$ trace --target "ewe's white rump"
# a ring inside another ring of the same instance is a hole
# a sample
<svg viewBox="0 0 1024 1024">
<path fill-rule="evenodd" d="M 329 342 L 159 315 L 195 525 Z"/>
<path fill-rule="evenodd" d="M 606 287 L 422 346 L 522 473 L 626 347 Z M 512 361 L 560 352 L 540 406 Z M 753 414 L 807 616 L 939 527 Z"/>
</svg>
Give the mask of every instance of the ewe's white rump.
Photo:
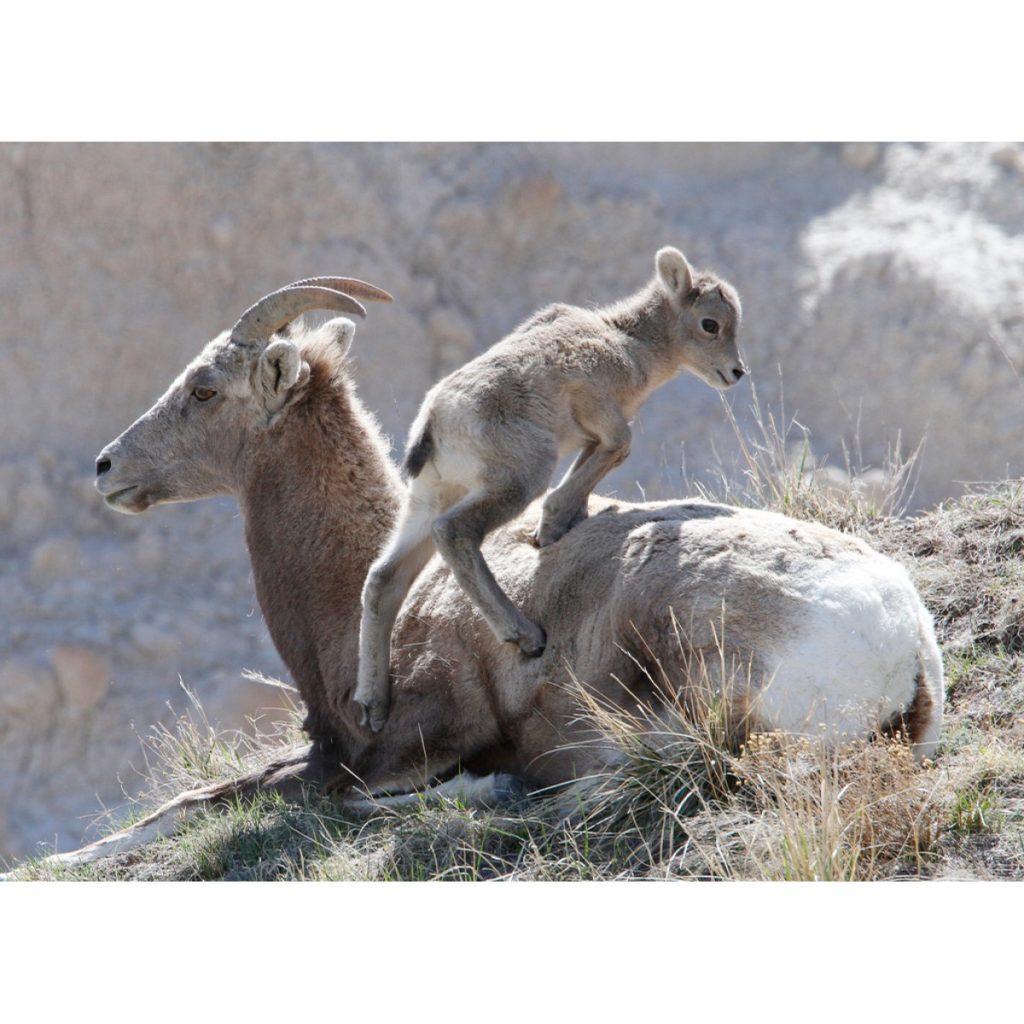
<svg viewBox="0 0 1024 1024">
<path fill-rule="evenodd" d="M 794 571 L 793 584 L 806 600 L 806 614 L 790 640 L 779 643 L 777 670 L 762 692 L 757 708 L 767 725 L 796 734 L 820 734 L 835 741 L 855 738 L 902 713 L 914 703 L 919 685 L 924 685 L 936 708 L 942 708 L 941 684 L 942 674 L 932 623 L 904 569 L 889 559 L 850 552 Z M 931 756 L 938 738 L 941 716 L 932 715 L 914 743 L 916 757 Z"/>
</svg>

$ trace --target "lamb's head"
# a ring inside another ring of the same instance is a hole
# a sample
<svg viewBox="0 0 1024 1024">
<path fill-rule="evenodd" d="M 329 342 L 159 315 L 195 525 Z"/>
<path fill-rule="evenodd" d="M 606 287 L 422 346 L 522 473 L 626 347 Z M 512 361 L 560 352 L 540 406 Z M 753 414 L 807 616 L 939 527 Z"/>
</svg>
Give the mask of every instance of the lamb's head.
<svg viewBox="0 0 1024 1024">
<path fill-rule="evenodd" d="M 237 492 L 246 446 L 253 433 L 267 429 L 301 394 L 311 372 L 297 344 L 288 335 L 288 328 L 300 314 L 317 308 L 365 316 L 365 309 L 354 296 L 371 301 L 390 302 L 390 294 L 353 278 L 318 278 L 302 280 L 264 297 L 241 316 L 235 326 L 207 344 L 151 409 L 99 453 L 96 462 L 96 487 L 111 508 L 132 515 L 156 505 Z M 356 330 L 353 322 L 340 316 L 317 329 L 347 349 Z"/>
<path fill-rule="evenodd" d="M 677 347 L 682 365 L 714 388 L 724 390 L 738 382 L 747 371 L 738 349 L 737 336 L 741 318 L 740 300 L 734 288 L 715 274 L 695 272 L 679 249 L 665 247 L 656 254 L 657 285 L 663 294 L 668 309 L 667 326 L 672 344 Z"/>
</svg>

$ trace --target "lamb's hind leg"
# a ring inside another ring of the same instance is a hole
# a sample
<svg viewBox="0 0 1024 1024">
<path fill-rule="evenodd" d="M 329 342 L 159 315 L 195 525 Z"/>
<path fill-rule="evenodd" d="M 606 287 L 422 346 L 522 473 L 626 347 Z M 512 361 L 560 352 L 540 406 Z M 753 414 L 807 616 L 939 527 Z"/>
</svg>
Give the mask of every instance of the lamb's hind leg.
<svg viewBox="0 0 1024 1024">
<path fill-rule="evenodd" d="M 404 599 L 434 551 L 431 527 L 437 512 L 436 506 L 410 494 L 398 524 L 384 551 L 372 565 L 363 588 L 359 660 L 356 689 L 352 699 L 363 707 L 362 725 L 368 725 L 373 732 L 380 732 L 388 718 L 390 707 L 390 673 L 391 633 Z"/>
<path fill-rule="evenodd" d="M 550 465 L 545 465 L 528 484 L 506 478 L 503 482 L 469 494 L 434 522 L 433 533 L 435 543 L 463 590 L 500 640 L 517 644 L 526 656 L 536 657 L 543 653 L 546 643 L 545 632 L 519 610 L 497 583 L 480 550 L 484 538 L 495 529 L 516 517 L 543 489 L 550 472 Z"/>
</svg>

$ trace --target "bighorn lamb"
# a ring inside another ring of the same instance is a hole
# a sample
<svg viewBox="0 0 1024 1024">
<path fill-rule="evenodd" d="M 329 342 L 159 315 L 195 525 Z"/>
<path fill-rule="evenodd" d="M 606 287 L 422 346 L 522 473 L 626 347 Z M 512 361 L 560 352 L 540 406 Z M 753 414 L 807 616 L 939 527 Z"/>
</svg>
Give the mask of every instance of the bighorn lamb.
<svg viewBox="0 0 1024 1024">
<path fill-rule="evenodd" d="M 305 702 L 311 747 L 240 779 L 183 794 L 132 827 L 61 858 L 81 861 L 129 847 L 173 827 L 176 815 L 259 790 L 292 791 L 308 783 L 342 791 L 403 792 L 447 779 L 459 771 L 512 773 L 533 787 L 567 782 L 600 769 L 613 752 L 596 743 L 574 695 L 574 677 L 607 705 L 633 708 L 638 701 L 685 700 L 695 684 L 694 665 L 718 679 L 735 671 L 734 697 L 749 726 L 825 735 L 834 740 L 900 728 L 919 757 L 934 750 L 942 715 L 942 669 L 930 619 L 904 570 L 854 537 L 780 515 L 689 500 L 638 505 L 593 498 L 590 517 L 556 545 L 537 549 L 529 540 L 536 509 L 491 535 L 484 548 L 501 586 L 532 615 L 555 625 L 544 656 L 527 661 L 494 637 L 440 558 L 423 572 L 396 625 L 392 667 L 395 683 L 393 714 L 379 735 L 360 728 L 351 695 L 356 673 L 362 581 L 398 518 L 403 489 L 379 429 L 355 396 L 344 357 L 355 330 L 347 318 L 275 336 L 300 309 L 322 303 L 337 309 L 337 293 L 298 286 L 264 298 L 235 327 L 208 344 L 155 405 L 98 455 L 96 486 L 112 509 L 137 514 L 162 503 L 233 493 L 240 504 L 259 602 L 271 635 Z M 331 285 L 368 299 L 385 297 L 371 286 L 331 279 Z"/>
<path fill-rule="evenodd" d="M 368 576 L 364 590 L 358 683 L 354 699 L 365 708 L 364 723 L 377 732 L 389 715 L 389 667 L 391 630 L 406 594 L 436 548 L 497 638 L 517 645 L 528 657 L 540 656 L 547 640 L 544 629 L 525 616 L 497 583 L 480 549 L 487 534 L 516 517 L 546 490 L 559 457 L 580 450 L 562 482 L 545 498 L 535 536 L 538 547 L 548 547 L 586 517 L 588 496 L 603 477 L 628 456 L 631 436 L 629 422 L 654 389 L 687 369 L 717 390 L 733 386 L 746 372 L 735 342 L 742 310 L 734 288 L 714 275 L 693 271 L 681 251 L 667 246 L 655 254 L 656 277 L 632 297 L 596 311 L 556 304 L 539 311 L 499 343 L 435 385 L 427 395 L 413 425 L 403 467 L 409 485 L 398 524 Z"/>
</svg>

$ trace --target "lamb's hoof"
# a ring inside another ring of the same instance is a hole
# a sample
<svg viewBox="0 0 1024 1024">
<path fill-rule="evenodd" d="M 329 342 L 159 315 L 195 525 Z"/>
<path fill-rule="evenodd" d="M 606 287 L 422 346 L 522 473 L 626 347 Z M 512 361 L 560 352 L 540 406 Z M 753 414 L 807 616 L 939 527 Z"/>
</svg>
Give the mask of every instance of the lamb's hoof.
<svg viewBox="0 0 1024 1024">
<path fill-rule="evenodd" d="M 539 523 L 531 535 L 531 542 L 535 548 L 541 549 L 556 543 L 568 530 L 557 526 L 552 526 L 549 524 Z"/>
<path fill-rule="evenodd" d="M 531 542 L 535 547 L 544 548 L 558 542 L 573 528 L 588 518 L 588 510 L 583 510 L 576 513 L 565 523 L 550 520 L 546 522 L 542 519 L 534 530 L 531 536 Z"/>
<path fill-rule="evenodd" d="M 371 700 L 365 702 L 361 701 L 356 701 L 362 709 L 359 723 L 360 727 L 368 728 L 375 734 L 381 732 L 389 716 L 390 703 L 387 699 L 379 700 Z"/>
</svg>

